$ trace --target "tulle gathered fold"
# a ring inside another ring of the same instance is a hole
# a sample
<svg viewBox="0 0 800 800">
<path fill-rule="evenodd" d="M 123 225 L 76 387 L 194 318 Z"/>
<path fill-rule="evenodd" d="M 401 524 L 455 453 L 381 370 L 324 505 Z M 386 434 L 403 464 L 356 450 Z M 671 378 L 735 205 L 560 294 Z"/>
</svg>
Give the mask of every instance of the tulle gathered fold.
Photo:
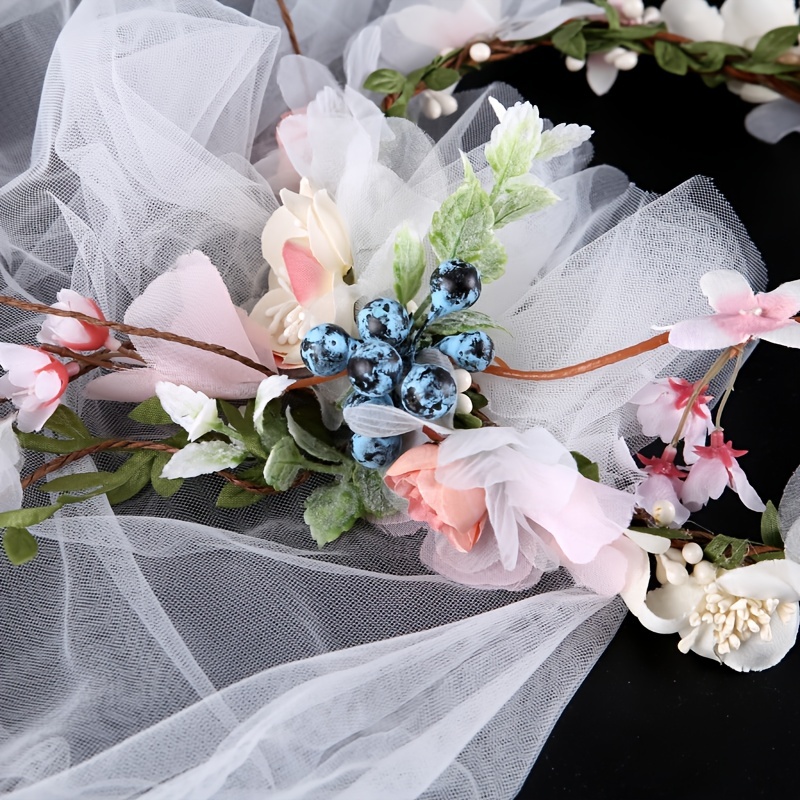
<svg viewBox="0 0 800 800">
<path fill-rule="evenodd" d="M 413 524 L 405 537 L 365 523 L 319 552 L 302 521 L 302 505 L 315 483 L 237 511 L 215 509 L 211 499 L 219 486 L 211 479 L 187 485 L 170 501 L 146 492 L 113 510 L 103 496 L 69 507 L 35 528 L 41 555 L 22 569 L 0 560 L 0 788 L 16 798 L 193 798 L 512 798 L 562 710 L 615 632 L 625 611 L 621 601 L 576 588 L 565 572 L 552 573 L 527 592 L 488 591 L 457 585 L 423 567 L 418 554 L 428 532 Z M 285 52 L 272 3 L 241 3 L 235 9 L 207 0 L 84 0 L 70 16 L 68 3 L 10 3 L 0 13 L 0 58 L 15 64 L 0 94 L 0 275 L 4 293 L 49 304 L 65 286 L 95 299 L 108 318 L 121 320 L 135 298 L 182 255 L 200 249 L 216 266 L 234 302 L 250 307 L 267 290 L 260 233 L 278 203 L 266 176 L 275 164 L 274 124 L 285 110 L 309 103 L 305 132 L 283 146 L 335 199 L 349 227 L 356 268 L 365 296 L 385 291 L 393 232 L 406 220 L 424 232 L 434 208 L 460 183 L 462 150 L 481 179 L 488 169 L 481 150 L 494 123 L 488 93 L 509 105 L 519 98 L 505 85 L 463 97 L 460 115 L 431 138 L 405 120 L 383 120 L 362 95 L 335 87 L 325 69 L 311 83 L 275 60 Z M 742 227 L 710 182 L 698 178 L 659 198 L 638 189 L 613 167 L 589 166 L 590 146 L 542 165 L 536 176 L 561 197 L 559 205 L 499 232 L 510 257 L 506 278 L 487 288 L 481 307 L 509 331 L 496 339 L 503 359 L 522 370 L 566 366 L 644 340 L 659 326 L 706 312 L 697 281 L 710 268 L 738 269 L 759 289 L 765 285 L 765 269 Z M 495 418 L 518 429 L 544 425 L 566 446 L 599 462 L 606 480 L 629 489 L 633 470 L 617 443 L 622 435 L 638 447 L 628 400 L 656 375 L 701 375 L 706 356 L 666 349 L 575 379 L 544 384 L 481 377 Z M 295 20 L 308 52 L 326 65 L 342 54 L 343 42 L 382 4 L 331 2 L 327 28 L 311 13 L 323 4 L 297 3 Z M 85 378 L 71 385 L 67 399 L 94 431 L 130 436 L 127 407 L 85 399 Z M 8 341 L 32 344 L 40 320 L 3 307 L 0 322 Z M 74 472 L 115 463 L 99 457 L 70 466 Z"/>
</svg>

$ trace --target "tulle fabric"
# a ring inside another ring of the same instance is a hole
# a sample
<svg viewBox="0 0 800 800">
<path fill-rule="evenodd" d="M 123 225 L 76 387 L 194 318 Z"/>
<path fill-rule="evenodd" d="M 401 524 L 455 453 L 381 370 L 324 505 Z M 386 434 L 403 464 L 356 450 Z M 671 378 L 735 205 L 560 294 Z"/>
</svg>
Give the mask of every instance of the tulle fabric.
<svg viewBox="0 0 800 800">
<path fill-rule="evenodd" d="M 241 511 L 220 511 L 211 503 L 217 483 L 189 484 L 168 502 L 147 492 L 113 511 L 103 497 L 70 507 L 35 529 L 42 552 L 23 569 L 0 563 L 0 787 L 16 798 L 367 798 L 508 798 L 514 796 L 562 709 L 623 618 L 620 600 L 586 592 L 558 571 L 524 594 L 458 586 L 422 567 L 418 553 L 426 531 L 399 538 L 366 524 L 319 552 L 302 521 L 302 504 L 314 483 Z M 186 253 L 199 248 L 216 264 L 235 303 L 253 303 L 267 288 L 259 240 L 265 220 L 278 205 L 258 163 L 291 87 L 274 80 L 280 32 L 254 16 L 205 0 L 84 0 L 70 18 L 61 3 L 43 3 L 30 13 L 13 4 L 0 11 L 0 37 L 20 65 L 2 99 L 12 116 L 0 149 L 0 268 L 6 293 L 50 303 L 64 286 L 94 297 L 110 318 L 120 318 L 150 282 Z M 763 289 L 764 268 L 731 211 L 706 180 L 693 181 L 659 200 L 637 189 L 612 167 L 587 167 L 590 147 L 542 166 L 538 174 L 563 200 L 550 211 L 500 232 L 509 253 L 509 276 L 486 292 L 483 308 L 512 332 L 497 343 L 505 359 L 521 369 L 563 366 L 649 337 L 650 327 L 705 313 L 698 277 L 715 266 L 736 267 Z M 407 121 L 382 122 L 351 98 L 358 120 L 341 112 L 346 98 L 330 85 L 311 116 L 311 177 L 334 194 L 348 223 L 364 295 L 386 289 L 390 234 L 406 219 L 423 234 L 433 209 L 461 180 L 459 151 L 465 151 L 482 179 L 488 174 L 480 150 L 494 121 L 483 94 L 464 98 L 461 114 L 435 144 Z M 520 428 L 543 424 L 567 446 L 601 462 L 606 480 L 630 487 L 630 467 L 615 455 L 619 435 L 633 433 L 626 403 L 651 377 L 678 370 L 697 375 L 704 359 L 665 350 L 575 381 L 543 385 L 481 379 L 499 419 Z M 74 384 L 67 399 L 96 431 L 132 434 L 122 406 L 87 401 Z M 7 340 L 31 343 L 39 322 L 3 308 L 0 318 Z M 334 149 L 359 128 L 366 143 L 334 158 Z M 71 466 L 73 470 L 114 467 L 111 456 Z M 494 86 L 491 92 L 507 105 L 516 99 L 509 89 Z M 329 4 L 349 15 L 353 3 Z"/>
</svg>

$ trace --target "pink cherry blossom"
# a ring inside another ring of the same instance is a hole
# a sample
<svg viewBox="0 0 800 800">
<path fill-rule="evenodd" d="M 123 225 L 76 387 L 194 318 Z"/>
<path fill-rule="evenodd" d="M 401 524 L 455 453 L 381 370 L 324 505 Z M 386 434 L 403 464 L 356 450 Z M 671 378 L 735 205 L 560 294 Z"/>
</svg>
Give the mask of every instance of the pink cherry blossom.
<svg viewBox="0 0 800 800">
<path fill-rule="evenodd" d="M 677 429 L 685 409 L 696 386 L 681 378 L 668 377 L 648 384 L 631 399 L 632 403 L 638 405 L 637 418 L 641 424 L 643 433 L 648 436 L 657 436 L 668 445 Z M 688 416 L 682 432 L 682 437 L 685 443 L 684 456 L 685 463 L 692 463 L 698 459 L 692 448 L 705 444 L 706 438 L 713 428 L 710 411 L 707 404 L 713 397 L 701 393 L 696 399 Z"/>
<path fill-rule="evenodd" d="M 37 339 L 43 343 L 66 347 L 76 351 L 94 351 L 104 347 L 110 350 L 119 349 L 119 343 L 107 328 L 75 319 L 56 316 L 47 316 Z M 51 306 L 56 309 L 81 313 L 105 321 L 103 313 L 94 300 L 85 297 L 70 289 L 63 289 L 57 293 L 57 302 Z"/>
<path fill-rule="evenodd" d="M 637 453 L 637 457 L 644 465 L 642 470 L 646 476 L 644 481 L 638 486 L 636 494 L 638 504 L 653 516 L 656 505 L 665 501 L 671 502 L 675 509 L 675 515 L 671 525 L 680 526 L 688 519 L 690 512 L 681 502 L 680 498 L 683 487 L 683 481 L 688 473 L 675 465 L 674 460 L 677 451 L 672 447 L 666 447 L 661 457 L 645 457 Z"/>
<path fill-rule="evenodd" d="M 59 405 L 59 400 L 66 390 L 70 375 L 79 368 L 76 362 L 65 365 L 49 354 L 35 348 L 7 343 L 0 343 L 0 364 L 8 373 L 0 378 L 0 396 L 10 399 L 19 411 L 17 422 L 19 430 L 28 432 L 40 430 Z"/>
<path fill-rule="evenodd" d="M 755 294 L 741 273 L 729 270 L 717 270 L 705 274 L 701 279 L 700 286 L 715 314 L 680 322 L 671 327 L 669 338 L 670 344 L 685 350 L 707 350 L 719 349 L 743 343 L 758 338 L 791 347 L 800 347 L 800 325 L 791 318 L 800 311 L 800 279 L 785 283 L 771 292 Z"/>
<path fill-rule="evenodd" d="M 734 450 L 730 442 L 724 442 L 724 432 L 716 429 L 711 435 L 710 446 L 696 447 L 695 451 L 700 458 L 691 468 L 689 474 L 684 483 L 681 499 L 684 505 L 692 511 L 696 511 L 706 504 L 710 498 L 717 499 L 727 486 L 737 492 L 744 505 L 755 511 L 764 511 L 765 506 L 751 485 L 736 459 L 746 454 L 747 450 Z"/>
</svg>

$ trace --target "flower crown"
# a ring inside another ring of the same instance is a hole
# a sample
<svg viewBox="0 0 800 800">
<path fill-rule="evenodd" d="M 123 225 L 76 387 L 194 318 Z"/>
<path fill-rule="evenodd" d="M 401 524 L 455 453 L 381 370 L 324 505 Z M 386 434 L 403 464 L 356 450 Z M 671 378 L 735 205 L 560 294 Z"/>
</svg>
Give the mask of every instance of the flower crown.
<svg viewBox="0 0 800 800">
<path fill-rule="evenodd" d="M 248 314 L 235 305 L 212 262 L 198 250 L 183 256 L 130 304 L 124 323 L 108 320 L 96 301 L 65 288 L 51 307 L 4 295 L 0 304 L 45 315 L 35 345 L 0 344 L 0 391 L 17 409 L 0 427 L 4 476 L 16 475 L 21 451 L 46 454 L 44 463 L 7 483 L 0 515 L 6 556 L 20 566 L 38 553 L 34 527 L 66 506 L 104 494 L 114 506 L 150 489 L 165 499 L 179 492 L 184 481 L 218 479 L 217 508 L 241 509 L 321 475 L 303 503 L 309 534 L 321 548 L 345 534 L 358 537 L 357 521 L 410 519 L 431 529 L 419 556 L 424 564 L 456 582 L 484 588 L 524 589 L 535 585 L 547 571 L 566 569 L 576 584 L 606 594 L 619 593 L 643 624 L 656 632 L 681 634 L 679 645 L 743 671 L 777 664 L 795 640 L 800 592 L 800 566 L 785 558 L 778 512 L 756 495 L 737 460 L 747 453 L 726 440 L 721 419 L 748 346 L 759 339 L 800 348 L 800 280 L 757 293 L 741 272 L 720 268 L 703 274 L 696 295 L 705 295 L 711 314 L 669 321 L 668 329 L 586 361 L 538 370 L 515 369 L 504 361 L 503 341 L 529 333 L 516 312 L 499 320 L 480 309 L 484 291 L 526 267 L 508 261 L 500 230 L 514 222 L 519 227 L 559 203 L 559 196 L 535 172 L 579 152 L 592 130 L 575 124 L 546 128 L 535 107 L 526 102 L 507 107 L 489 97 L 497 122 L 485 147 L 460 159 L 461 179 L 455 190 L 433 205 L 424 234 L 402 218 L 362 273 L 337 197 L 302 175 L 298 192 L 283 189 L 281 207 L 266 220 L 261 245 L 270 268 L 269 288 Z M 571 451 L 543 425 L 512 427 L 492 412 L 504 384 L 565 383 L 663 348 L 687 353 L 687 373 L 659 376 L 628 398 L 639 424 L 630 441 L 660 438 L 664 448 L 634 464 L 622 439 L 613 456 L 626 472 L 622 482 L 581 452 Z M 761 541 L 712 534 L 689 523 L 689 517 L 728 487 L 751 509 L 762 512 Z M 127 415 L 139 433 L 125 437 L 98 434 L 62 401 L 71 382 L 98 369 L 105 374 L 79 386 L 84 398 L 140 403 Z M 124 455 L 104 468 L 43 479 L 87 456 Z M 176 308 L 169 331 L 157 328 L 166 296 Z M 723 391 L 712 421 L 710 385 L 716 382 Z M 53 502 L 42 506 L 33 490 L 51 494 Z M 659 588 L 649 592 L 652 562 Z M 702 364 L 700 378 L 686 378 Z"/>
</svg>

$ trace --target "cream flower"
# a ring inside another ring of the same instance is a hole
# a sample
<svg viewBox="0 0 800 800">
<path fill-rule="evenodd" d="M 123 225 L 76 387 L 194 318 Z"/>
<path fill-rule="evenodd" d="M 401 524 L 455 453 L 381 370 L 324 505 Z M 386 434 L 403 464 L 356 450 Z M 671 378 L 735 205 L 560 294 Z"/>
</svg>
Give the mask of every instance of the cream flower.
<svg viewBox="0 0 800 800">
<path fill-rule="evenodd" d="M 262 252 L 271 269 L 268 292 L 253 308 L 250 317 L 268 331 L 274 352 L 282 358 L 285 366 L 302 367 L 299 346 L 306 333 L 313 327 L 324 322 L 334 323 L 354 333 L 353 312 L 355 290 L 344 282 L 344 277 L 352 268 L 352 257 L 347 227 L 336 205 L 325 189 L 314 190 L 306 178 L 301 181 L 299 194 L 284 188 L 280 194 L 283 204 L 269 219 L 262 234 Z"/>
</svg>

